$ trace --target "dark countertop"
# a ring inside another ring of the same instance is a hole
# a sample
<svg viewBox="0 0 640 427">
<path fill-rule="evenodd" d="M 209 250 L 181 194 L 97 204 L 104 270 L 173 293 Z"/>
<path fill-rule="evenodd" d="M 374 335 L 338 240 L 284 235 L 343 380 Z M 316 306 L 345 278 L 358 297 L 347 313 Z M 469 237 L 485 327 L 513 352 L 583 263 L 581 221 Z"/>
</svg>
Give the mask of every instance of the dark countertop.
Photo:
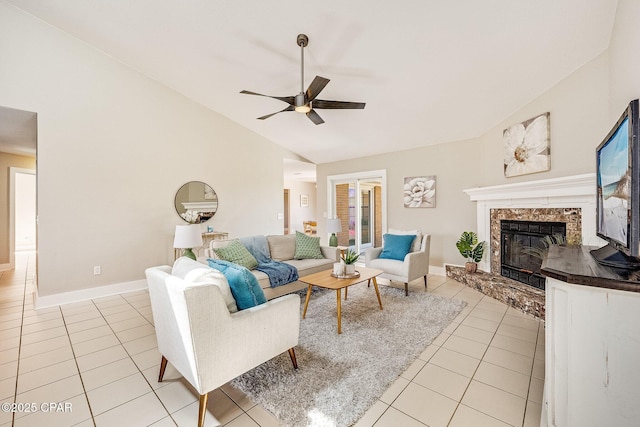
<svg viewBox="0 0 640 427">
<path fill-rule="evenodd" d="M 640 270 L 629 273 L 620 273 L 615 270 L 600 264 L 591 256 L 590 251 L 597 247 L 578 246 L 551 246 L 547 255 L 543 261 L 541 269 L 542 275 L 573 284 L 635 292 L 640 292 Z"/>
</svg>

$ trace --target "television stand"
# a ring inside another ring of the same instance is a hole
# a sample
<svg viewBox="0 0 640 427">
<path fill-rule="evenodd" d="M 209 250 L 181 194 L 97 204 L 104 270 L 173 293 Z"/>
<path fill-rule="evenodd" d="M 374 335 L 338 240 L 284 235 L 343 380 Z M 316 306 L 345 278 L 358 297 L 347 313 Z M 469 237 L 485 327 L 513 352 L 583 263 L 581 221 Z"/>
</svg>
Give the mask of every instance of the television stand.
<svg viewBox="0 0 640 427">
<path fill-rule="evenodd" d="M 640 269 L 640 260 L 629 256 L 618 250 L 610 244 L 590 251 L 592 256 L 599 264 L 619 270 L 627 271 L 631 271 Z"/>
</svg>

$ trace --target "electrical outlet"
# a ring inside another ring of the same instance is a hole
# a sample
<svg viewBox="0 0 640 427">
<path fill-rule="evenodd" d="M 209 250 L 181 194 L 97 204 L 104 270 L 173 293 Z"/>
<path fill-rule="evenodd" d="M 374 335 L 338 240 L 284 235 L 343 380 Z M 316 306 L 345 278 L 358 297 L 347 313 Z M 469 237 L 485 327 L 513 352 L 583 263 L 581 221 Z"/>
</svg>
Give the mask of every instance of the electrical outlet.
<svg viewBox="0 0 640 427">
<path fill-rule="evenodd" d="M 101 266 L 95 266 L 94 265 L 93 270 L 94 275 L 100 275 L 101 273 Z"/>
</svg>

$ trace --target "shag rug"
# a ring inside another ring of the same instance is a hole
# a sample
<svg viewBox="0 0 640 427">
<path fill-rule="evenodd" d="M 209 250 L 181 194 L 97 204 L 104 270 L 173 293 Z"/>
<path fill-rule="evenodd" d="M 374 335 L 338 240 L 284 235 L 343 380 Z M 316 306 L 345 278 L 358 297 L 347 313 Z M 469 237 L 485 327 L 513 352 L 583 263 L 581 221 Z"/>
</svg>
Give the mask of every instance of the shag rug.
<svg viewBox="0 0 640 427">
<path fill-rule="evenodd" d="M 294 371 L 289 356 L 286 352 L 233 380 L 232 384 L 246 394 L 253 401 L 272 413 L 282 424 L 290 426 L 348 426 L 354 424 L 421 353 L 449 324 L 467 304 L 463 301 L 453 300 L 422 292 L 412 292 L 405 298 L 403 289 L 379 285 L 384 310 L 380 310 L 373 286 L 369 287 L 364 283 L 349 287 L 347 300 L 342 302 L 342 335 L 337 335 L 336 302 L 336 291 L 314 289 L 305 319 L 301 319 L 299 345 L 295 348 L 299 369 Z M 301 291 L 301 312 L 304 305 L 305 291 Z"/>
</svg>

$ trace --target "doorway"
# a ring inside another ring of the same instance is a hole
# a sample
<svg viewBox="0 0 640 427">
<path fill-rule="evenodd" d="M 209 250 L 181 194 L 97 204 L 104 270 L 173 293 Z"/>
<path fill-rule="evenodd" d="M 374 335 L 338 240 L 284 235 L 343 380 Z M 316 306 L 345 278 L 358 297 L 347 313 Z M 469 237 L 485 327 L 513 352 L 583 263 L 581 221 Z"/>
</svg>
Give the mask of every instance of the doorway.
<svg viewBox="0 0 640 427">
<path fill-rule="evenodd" d="M 328 177 L 328 214 L 330 218 L 340 218 L 342 231 L 337 233 L 339 246 L 344 246 L 362 254 L 367 248 L 382 246 L 382 233 L 386 228 L 386 170 L 349 174 Z"/>
<path fill-rule="evenodd" d="M 10 168 L 11 182 L 11 198 L 13 209 L 12 217 L 13 229 L 13 245 L 12 252 L 27 251 L 34 251 L 36 248 L 36 179 L 35 170 L 14 168 Z"/>
<path fill-rule="evenodd" d="M 36 177 L 37 137 L 37 113 L 0 106 L 0 199 L 7 208 L 4 215 L 0 214 L 0 270 L 15 270 L 15 251 L 37 251 L 36 220 L 37 181 Z"/>
</svg>

